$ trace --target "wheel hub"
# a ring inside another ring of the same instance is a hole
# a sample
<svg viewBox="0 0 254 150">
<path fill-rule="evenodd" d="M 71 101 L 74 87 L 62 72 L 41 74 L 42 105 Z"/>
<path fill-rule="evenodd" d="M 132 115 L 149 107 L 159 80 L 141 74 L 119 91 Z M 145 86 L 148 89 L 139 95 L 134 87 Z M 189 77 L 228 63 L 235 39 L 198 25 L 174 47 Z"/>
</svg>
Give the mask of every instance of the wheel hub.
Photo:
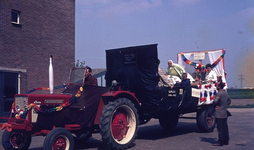
<svg viewBox="0 0 254 150">
<path fill-rule="evenodd" d="M 14 133 L 11 137 L 11 142 L 14 147 L 14 148 L 18 148 L 20 144 L 22 144 L 24 142 L 23 135 L 20 133 Z"/>
<path fill-rule="evenodd" d="M 58 138 L 55 142 L 53 146 L 53 149 L 56 150 L 65 150 L 66 146 L 66 140 L 63 138 Z"/>
<path fill-rule="evenodd" d="M 207 122 L 209 126 L 212 126 L 214 123 L 214 117 L 207 117 Z"/>
<path fill-rule="evenodd" d="M 128 123 L 126 115 L 122 114 L 124 113 L 120 113 L 118 114 L 114 117 L 111 127 L 112 125 L 112 132 L 115 139 L 120 140 L 124 138 L 127 132 L 128 128 Z"/>
</svg>

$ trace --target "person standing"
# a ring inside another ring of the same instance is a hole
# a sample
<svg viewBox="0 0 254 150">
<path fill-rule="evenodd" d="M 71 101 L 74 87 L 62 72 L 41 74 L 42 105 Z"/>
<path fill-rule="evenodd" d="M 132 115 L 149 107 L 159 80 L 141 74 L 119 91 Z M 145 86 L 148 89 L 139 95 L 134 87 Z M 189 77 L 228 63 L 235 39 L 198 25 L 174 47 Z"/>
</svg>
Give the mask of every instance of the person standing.
<svg viewBox="0 0 254 150">
<path fill-rule="evenodd" d="M 227 109 L 231 102 L 231 101 L 227 93 L 223 90 L 224 86 L 224 84 L 223 82 L 219 82 L 216 87 L 217 87 L 218 93 L 215 98 L 214 103 L 216 105 L 215 109 L 215 113 L 214 113 L 216 120 L 217 123 L 218 139 L 217 143 L 211 145 L 214 146 L 219 146 L 228 145 L 229 141 L 229 134 L 228 127 L 227 123 L 228 113 Z"/>
<path fill-rule="evenodd" d="M 182 73 L 185 73 L 184 67 L 183 69 L 180 65 L 173 63 L 173 61 L 172 60 L 168 60 L 168 66 L 166 70 L 166 74 L 169 75 L 178 76 L 181 80 L 182 76 L 181 77 Z"/>
<path fill-rule="evenodd" d="M 93 76 L 92 75 L 92 69 L 90 67 L 86 66 L 86 67 L 85 71 L 86 69 L 85 76 L 84 85 L 89 85 L 98 86 L 97 80 L 98 79 Z"/>
</svg>

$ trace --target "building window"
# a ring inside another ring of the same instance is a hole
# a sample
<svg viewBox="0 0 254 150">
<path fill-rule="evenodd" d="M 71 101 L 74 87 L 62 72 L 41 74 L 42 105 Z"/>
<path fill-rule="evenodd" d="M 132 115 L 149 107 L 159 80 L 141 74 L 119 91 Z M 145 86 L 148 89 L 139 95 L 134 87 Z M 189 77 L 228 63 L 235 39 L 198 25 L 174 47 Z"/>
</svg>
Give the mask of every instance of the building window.
<svg viewBox="0 0 254 150">
<path fill-rule="evenodd" d="M 20 24 L 20 12 L 15 10 L 12 10 L 12 23 L 16 24 Z"/>
</svg>

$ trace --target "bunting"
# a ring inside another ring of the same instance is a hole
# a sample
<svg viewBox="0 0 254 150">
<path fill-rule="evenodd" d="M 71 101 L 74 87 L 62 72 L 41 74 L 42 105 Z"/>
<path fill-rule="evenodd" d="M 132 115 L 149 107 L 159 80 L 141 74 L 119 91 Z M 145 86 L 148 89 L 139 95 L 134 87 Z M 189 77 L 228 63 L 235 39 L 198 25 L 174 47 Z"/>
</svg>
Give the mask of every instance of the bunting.
<svg viewBox="0 0 254 150">
<path fill-rule="evenodd" d="M 36 88 L 26 92 L 25 94 L 27 94 L 31 93 L 35 91 L 42 90 L 49 90 L 49 88 L 45 87 L 39 87 L 41 88 Z M 68 85 L 61 85 L 54 87 L 54 89 L 58 89 L 66 87 Z"/>
<path fill-rule="evenodd" d="M 193 62 L 189 60 L 184 56 L 183 52 L 179 53 L 181 54 L 182 58 L 186 64 L 188 64 L 192 66 L 196 66 L 200 65 L 200 64 Z M 224 56 L 226 52 L 225 50 L 222 55 L 212 64 L 211 65 L 213 69 L 220 61 Z M 206 68 L 205 67 L 203 64 L 201 67 L 202 70 Z"/>
<path fill-rule="evenodd" d="M 78 98 L 80 97 L 83 90 L 83 87 L 80 87 L 79 91 L 73 96 L 69 99 L 69 101 L 64 103 L 59 106 L 52 108 L 47 109 L 43 109 L 37 106 L 36 104 L 32 103 L 27 106 L 24 111 L 20 112 L 17 112 L 16 116 L 15 114 L 15 118 L 19 119 L 22 118 L 20 119 L 25 119 L 27 115 L 27 112 L 33 108 L 36 113 L 51 113 L 56 111 L 60 111 L 64 108 L 68 106 L 77 101 Z M 36 88 L 39 89 L 44 89 L 42 88 Z M 58 87 L 60 87 L 59 85 Z"/>
</svg>

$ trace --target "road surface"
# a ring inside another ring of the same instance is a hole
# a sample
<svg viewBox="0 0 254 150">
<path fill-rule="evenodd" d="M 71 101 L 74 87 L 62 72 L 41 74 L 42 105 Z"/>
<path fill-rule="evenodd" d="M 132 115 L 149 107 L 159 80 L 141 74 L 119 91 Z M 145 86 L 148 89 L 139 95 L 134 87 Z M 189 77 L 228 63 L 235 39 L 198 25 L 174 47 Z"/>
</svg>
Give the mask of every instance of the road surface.
<svg viewBox="0 0 254 150">
<path fill-rule="evenodd" d="M 218 135 L 216 127 L 213 133 L 202 133 L 198 130 L 195 119 L 179 119 L 179 122 L 173 133 L 167 132 L 160 127 L 158 120 L 152 119 L 151 121 L 144 125 L 139 126 L 138 136 L 137 137 L 134 146 L 129 149 L 134 150 L 173 150 L 185 150 L 189 149 L 202 150 L 241 150 L 251 150 L 254 146 L 254 108 L 236 109 L 238 108 L 230 108 L 229 111 L 233 114 L 228 120 L 230 136 L 230 141 L 229 145 L 221 147 L 214 147 L 210 145 L 216 141 Z M 108 150 L 102 141 L 99 133 L 96 134 L 93 134 L 93 137 L 86 142 L 78 145 L 75 145 L 77 150 Z M 32 142 L 29 150 L 42 150 L 43 141 L 45 137 L 40 136 L 32 138 Z M 188 116 L 196 116 L 193 112 L 192 114 L 188 114 Z M 1 140 L 2 131 L 0 131 L 0 138 Z M 0 144 L 2 144 L 0 139 Z M 0 148 L 4 149 L 0 146 Z"/>
</svg>

